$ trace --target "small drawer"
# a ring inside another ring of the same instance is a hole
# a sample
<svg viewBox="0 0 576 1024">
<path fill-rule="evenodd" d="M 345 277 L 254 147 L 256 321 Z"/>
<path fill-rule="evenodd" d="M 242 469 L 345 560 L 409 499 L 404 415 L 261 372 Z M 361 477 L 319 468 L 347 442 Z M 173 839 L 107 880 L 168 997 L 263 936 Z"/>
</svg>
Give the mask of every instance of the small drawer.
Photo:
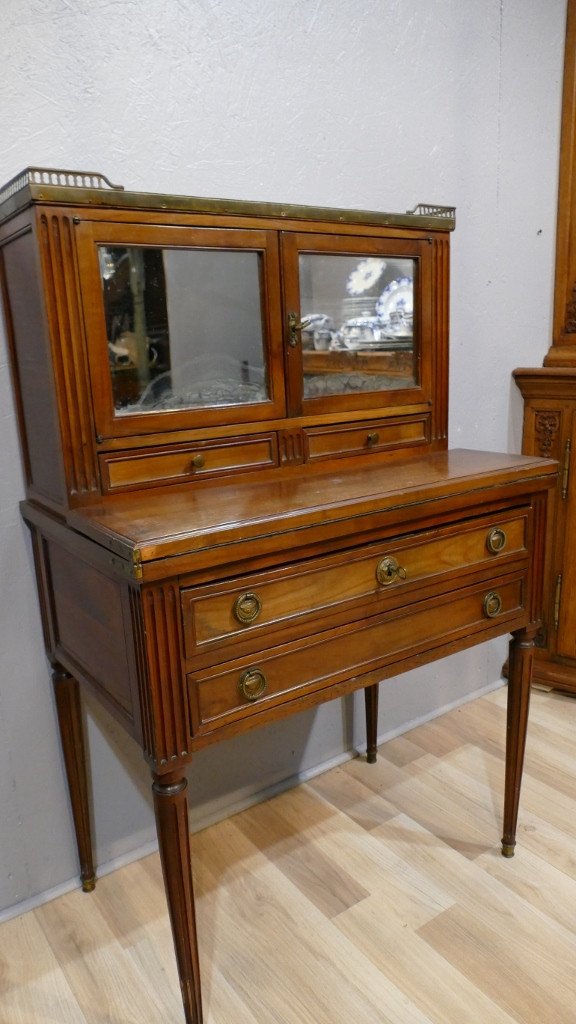
<svg viewBox="0 0 576 1024">
<path fill-rule="evenodd" d="M 446 652 L 442 648 L 461 649 L 475 642 L 482 633 L 498 634 L 520 626 L 526 615 L 524 608 L 524 574 L 494 576 L 487 584 L 464 588 L 460 591 L 404 607 L 391 613 L 358 622 L 348 628 L 317 634 L 306 643 L 301 641 L 280 653 L 278 648 L 262 652 L 246 662 L 237 661 L 222 670 L 213 668 L 187 676 L 192 718 L 197 733 L 210 731 L 218 725 L 264 711 L 268 707 L 359 677 L 358 686 L 362 686 L 361 675 L 411 659 L 430 660 Z"/>
<path fill-rule="evenodd" d="M 172 482 L 182 482 L 190 479 L 270 467 L 277 465 L 277 449 L 276 434 L 238 440 L 228 440 L 204 442 L 175 448 L 125 452 L 101 455 L 100 462 L 104 489 L 108 491 L 156 485 Z"/>
<path fill-rule="evenodd" d="M 429 418 L 426 414 L 418 417 L 402 418 L 341 425 L 333 427 L 311 428 L 305 431 L 306 457 L 309 462 L 341 456 L 359 455 L 428 442 Z"/>
<path fill-rule="evenodd" d="M 297 624 L 302 631 L 315 629 L 319 614 L 323 617 L 346 610 L 349 615 L 371 613 L 370 606 L 386 603 L 395 590 L 409 588 L 440 577 L 469 572 L 492 564 L 527 556 L 528 511 L 515 510 L 507 515 L 480 517 L 469 522 L 354 549 L 265 573 L 251 575 L 230 583 L 182 589 L 182 602 L 186 656 L 190 658 L 215 646 L 221 646 Z"/>
</svg>

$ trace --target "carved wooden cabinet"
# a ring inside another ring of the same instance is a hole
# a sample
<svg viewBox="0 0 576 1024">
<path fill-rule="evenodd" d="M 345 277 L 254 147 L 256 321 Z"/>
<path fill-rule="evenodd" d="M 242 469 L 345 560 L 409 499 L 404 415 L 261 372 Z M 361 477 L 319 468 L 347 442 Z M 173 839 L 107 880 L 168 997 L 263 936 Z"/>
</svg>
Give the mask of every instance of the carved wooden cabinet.
<svg viewBox="0 0 576 1024">
<path fill-rule="evenodd" d="M 539 683 L 576 693 L 576 485 L 574 469 L 576 454 L 576 205 L 576 2 L 568 0 L 564 73 L 554 302 L 553 341 L 541 368 L 518 368 L 513 374 L 524 398 L 523 452 L 557 458 L 561 467 L 549 519 L 550 537 L 546 570 L 543 627 L 537 642 L 535 678 Z"/>
<path fill-rule="evenodd" d="M 503 853 L 513 855 L 535 633 L 539 627 L 547 500 L 557 469 L 549 458 L 447 450 L 449 234 L 454 225 L 452 209 L 422 207 L 402 216 L 126 193 L 98 175 L 31 169 L 8 184 L 0 195 L 0 246 L 3 292 L 27 484 L 23 513 L 32 533 L 46 646 L 53 676 L 85 890 L 95 883 L 79 705 L 79 687 L 89 687 L 141 746 L 151 770 L 159 841 L 186 1020 L 198 1024 L 202 1015 L 188 832 L 185 767 L 204 746 L 359 689 L 365 692 L 368 762 L 376 758 L 378 683 L 408 669 L 508 632 L 511 636 Z"/>
<path fill-rule="evenodd" d="M 543 624 L 537 639 L 534 673 L 534 680 L 541 684 L 576 693 L 576 483 L 574 479 L 574 459 L 576 455 L 576 368 L 546 367 L 538 369 L 519 369 L 513 374 L 524 398 L 524 418 L 523 451 L 558 459 L 560 471 L 549 515 L 549 539 L 544 591 Z"/>
</svg>

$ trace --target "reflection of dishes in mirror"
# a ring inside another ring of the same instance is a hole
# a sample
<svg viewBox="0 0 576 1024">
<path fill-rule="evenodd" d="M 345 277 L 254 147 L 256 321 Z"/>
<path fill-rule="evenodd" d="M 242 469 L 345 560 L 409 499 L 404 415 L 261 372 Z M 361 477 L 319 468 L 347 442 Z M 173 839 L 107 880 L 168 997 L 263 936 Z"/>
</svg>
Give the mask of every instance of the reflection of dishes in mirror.
<svg viewBox="0 0 576 1024">
<path fill-rule="evenodd" d="M 396 310 L 391 313 L 389 326 L 387 330 L 388 335 L 397 338 L 412 338 L 413 334 L 413 318 L 411 313 L 405 313 L 401 310 Z"/>
<path fill-rule="evenodd" d="M 383 336 L 379 341 L 373 341 L 350 339 L 344 341 L 344 347 L 349 351 L 394 351 L 402 349 L 410 349 L 412 345 L 412 336 L 402 336 L 398 335 L 392 336 Z"/>
<path fill-rule="evenodd" d="M 303 350 L 308 350 L 314 348 L 328 348 L 333 335 L 333 322 L 330 316 L 324 313 L 304 313 L 300 319 L 304 326 L 301 331 L 301 342 Z M 320 345 L 317 342 L 317 338 L 328 339 L 328 344 L 325 344 L 323 340 Z"/>
<path fill-rule="evenodd" d="M 381 276 L 386 267 L 386 261 L 378 257 L 369 257 L 359 262 L 355 270 L 350 273 L 346 286 L 347 292 L 351 295 L 361 295 L 374 286 Z"/>
<path fill-rule="evenodd" d="M 411 328 L 403 336 L 391 326 L 387 327 L 379 317 L 365 316 L 348 319 L 343 325 L 337 336 L 337 340 L 342 346 L 350 351 L 361 351 L 390 350 L 398 347 L 398 343 L 401 338 L 404 348 L 411 343 Z"/>
<path fill-rule="evenodd" d="M 238 357 L 217 351 L 211 354 L 203 354 L 184 362 L 177 367 L 156 376 L 147 384 L 137 401 L 116 408 L 118 415 L 126 415 L 191 408 L 215 407 L 257 403 L 267 401 L 268 395 L 264 366 L 252 365 Z"/>
<path fill-rule="evenodd" d="M 412 334 L 413 306 L 413 279 L 409 277 L 403 277 L 394 280 L 387 285 L 376 304 L 376 311 L 383 322 L 386 333 L 396 336 L 407 336 Z"/>
<path fill-rule="evenodd" d="M 332 332 L 328 330 L 319 330 L 314 332 L 313 339 L 313 346 L 316 351 L 327 351 L 330 349 L 332 342 Z"/>
<path fill-rule="evenodd" d="M 333 330 L 333 322 L 330 316 L 324 313 L 304 313 L 301 318 L 301 321 L 304 325 L 301 331 L 312 333 L 318 330 Z"/>
<path fill-rule="evenodd" d="M 382 323 L 378 317 L 368 316 L 349 318 L 342 326 L 337 336 L 338 340 L 348 349 L 357 349 L 375 346 L 379 344 L 383 338 Z"/>
</svg>

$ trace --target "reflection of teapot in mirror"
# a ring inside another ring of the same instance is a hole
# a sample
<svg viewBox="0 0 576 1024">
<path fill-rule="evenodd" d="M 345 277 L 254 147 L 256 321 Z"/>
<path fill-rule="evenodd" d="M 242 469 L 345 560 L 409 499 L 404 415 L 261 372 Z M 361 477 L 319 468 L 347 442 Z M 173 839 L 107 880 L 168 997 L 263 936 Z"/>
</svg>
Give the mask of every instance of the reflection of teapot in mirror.
<svg viewBox="0 0 576 1024">
<path fill-rule="evenodd" d="M 331 347 L 333 332 L 326 329 L 319 330 L 315 330 L 313 336 L 313 341 L 314 349 L 318 351 L 328 351 Z"/>
<path fill-rule="evenodd" d="M 303 350 L 315 348 L 320 349 L 328 348 L 332 337 L 333 327 L 333 322 L 329 315 L 322 313 L 312 313 L 303 315 L 302 320 L 304 324 L 301 334 L 301 341 Z M 327 337 L 328 344 L 324 344 Z"/>
<path fill-rule="evenodd" d="M 138 360 L 139 348 L 137 339 L 135 333 L 131 331 L 126 331 L 119 335 L 116 341 L 108 343 L 108 349 L 110 362 L 116 367 L 133 368 L 138 367 Z M 158 355 L 157 351 L 151 343 L 149 338 L 146 338 L 146 342 L 148 357 L 148 368 L 154 367 L 158 359 Z"/>
</svg>

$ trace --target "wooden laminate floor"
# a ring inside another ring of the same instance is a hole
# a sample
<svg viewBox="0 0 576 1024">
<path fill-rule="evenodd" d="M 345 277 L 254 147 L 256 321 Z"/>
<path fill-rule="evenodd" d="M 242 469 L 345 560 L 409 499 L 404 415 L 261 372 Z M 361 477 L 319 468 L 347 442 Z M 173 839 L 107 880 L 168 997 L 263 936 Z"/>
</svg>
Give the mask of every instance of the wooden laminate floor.
<svg viewBox="0 0 576 1024">
<path fill-rule="evenodd" d="M 511 861 L 500 856 L 505 691 L 500 689 L 381 747 L 375 767 L 359 759 L 194 836 L 193 845 L 206 1024 L 572 1024 L 576 1019 L 576 698 L 534 691 L 516 853 Z M 0 927 L 0 1024 L 182 1024 L 182 1013 L 158 857 L 153 855 L 100 880 L 94 894 L 71 893 Z"/>
</svg>

